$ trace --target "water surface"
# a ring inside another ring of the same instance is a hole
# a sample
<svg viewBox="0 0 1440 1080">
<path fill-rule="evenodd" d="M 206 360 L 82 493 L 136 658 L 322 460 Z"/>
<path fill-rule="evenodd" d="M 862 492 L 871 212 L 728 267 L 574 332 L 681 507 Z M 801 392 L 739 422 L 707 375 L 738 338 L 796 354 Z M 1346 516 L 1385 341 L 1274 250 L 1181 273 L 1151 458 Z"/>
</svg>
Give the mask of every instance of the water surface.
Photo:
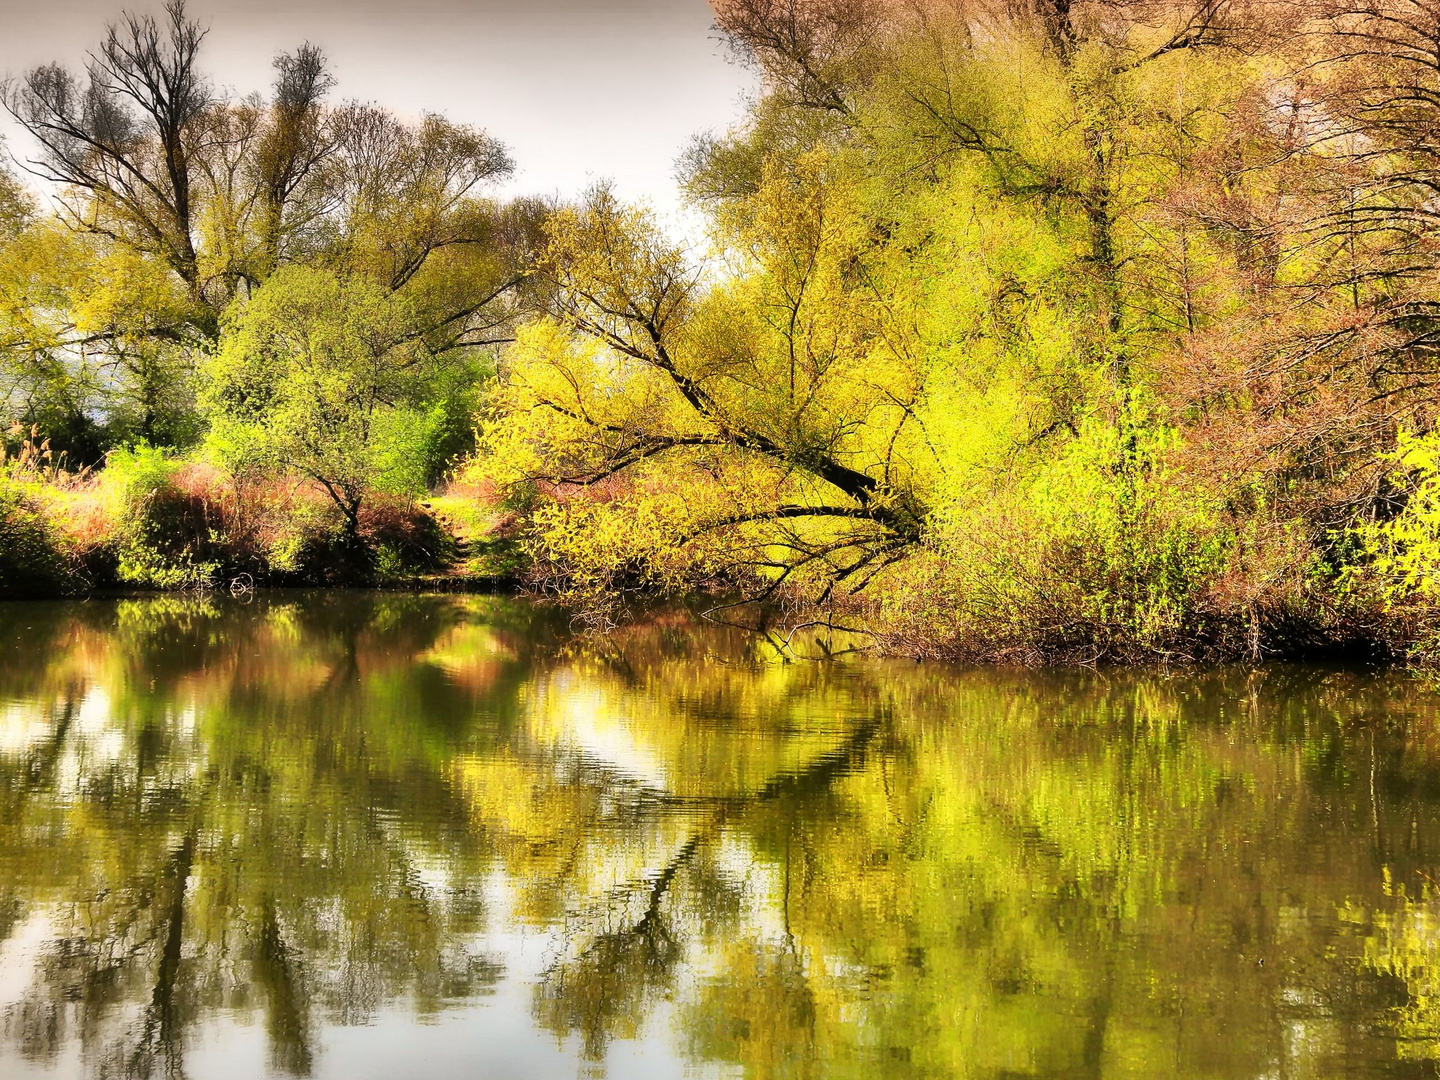
<svg viewBox="0 0 1440 1080">
<path fill-rule="evenodd" d="M 0 606 L 0 1077 L 739 1077 L 1435 1077 L 1440 1056 L 1440 702 L 1429 684 L 1402 676 L 1291 667 L 1206 673 L 1022 673 L 868 661 L 780 664 L 760 640 L 670 614 L 605 637 L 574 637 L 551 615 L 521 602 L 480 598 L 278 594 L 245 602 L 173 598 Z"/>
</svg>

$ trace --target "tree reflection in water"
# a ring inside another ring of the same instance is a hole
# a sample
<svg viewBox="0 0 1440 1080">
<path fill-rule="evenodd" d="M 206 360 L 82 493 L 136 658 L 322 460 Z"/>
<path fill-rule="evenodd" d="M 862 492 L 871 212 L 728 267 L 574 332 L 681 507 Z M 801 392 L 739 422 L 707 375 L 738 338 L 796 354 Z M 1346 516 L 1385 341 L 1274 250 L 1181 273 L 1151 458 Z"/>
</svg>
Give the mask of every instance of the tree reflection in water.
<svg viewBox="0 0 1440 1080">
<path fill-rule="evenodd" d="M 657 1039 L 693 1066 L 758 1076 L 1434 1076 L 1440 1039 L 1440 736 L 1434 692 L 1414 679 L 1311 669 L 1125 674 L 970 671 L 886 662 L 770 664 L 757 641 L 669 613 L 603 638 L 569 636 L 543 609 L 480 598 L 279 594 L 251 602 L 164 599 L 0 607 L 0 928 L 6 1060 L 57 1064 L 102 1077 L 195 1076 L 196 1052 L 227 1025 L 261 1023 L 275 1074 L 325 1074 L 325 1033 L 403 1008 L 419 1023 L 487 1008 L 498 987 L 525 982 L 535 1024 L 584 1067 L 602 1069 L 619 1041 Z M 515 950 L 529 939 L 546 957 L 532 972 Z"/>
</svg>

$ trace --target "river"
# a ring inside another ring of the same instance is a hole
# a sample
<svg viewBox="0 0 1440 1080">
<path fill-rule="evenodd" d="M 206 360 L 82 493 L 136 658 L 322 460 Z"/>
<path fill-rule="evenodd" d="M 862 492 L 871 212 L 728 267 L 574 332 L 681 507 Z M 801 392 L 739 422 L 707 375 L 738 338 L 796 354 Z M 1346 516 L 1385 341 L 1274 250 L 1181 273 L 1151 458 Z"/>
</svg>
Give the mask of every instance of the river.
<svg viewBox="0 0 1440 1080">
<path fill-rule="evenodd" d="M 514 599 L 338 593 L 0 604 L 0 1075 L 7 1078 L 506 1077 L 1435 1077 L 1440 1054 L 1440 697 L 1427 680 L 1391 672 L 1291 666 L 1206 671 L 1012 672 L 863 659 L 785 662 L 763 638 L 667 610 L 603 636 L 575 634 L 557 613 Z"/>
</svg>

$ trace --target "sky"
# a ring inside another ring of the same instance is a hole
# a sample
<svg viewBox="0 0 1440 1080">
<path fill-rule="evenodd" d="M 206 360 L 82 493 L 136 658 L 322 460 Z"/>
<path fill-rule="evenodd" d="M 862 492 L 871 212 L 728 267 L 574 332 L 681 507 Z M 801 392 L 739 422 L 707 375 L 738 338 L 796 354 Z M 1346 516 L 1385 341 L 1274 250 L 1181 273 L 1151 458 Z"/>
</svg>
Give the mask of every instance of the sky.
<svg viewBox="0 0 1440 1080">
<path fill-rule="evenodd" d="M 484 128 L 507 145 L 519 168 L 504 193 L 573 196 L 599 179 L 611 179 L 624 199 L 645 199 L 684 228 L 673 172 L 675 160 L 693 133 L 725 129 L 738 119 L 752 76 L 732 61 L 715 31 L 706 0 L 312 0 L 190 0 L 188 11 L 211 29 L 202 56 L 216 84 L 244 93 L 270 86 L 272 57 L 307 40 L 323 48 L 339 83 L 331 97 L 374 102 L 410 117 L 430 110 Z M 57 59 L 78 69 L 121 10 L 159 13 L 164 0 L 0 0 L 0 78 Z M 12 152 L 24 157 L 26 141 L 11 125 L 4 128 Z"/>
</svg>

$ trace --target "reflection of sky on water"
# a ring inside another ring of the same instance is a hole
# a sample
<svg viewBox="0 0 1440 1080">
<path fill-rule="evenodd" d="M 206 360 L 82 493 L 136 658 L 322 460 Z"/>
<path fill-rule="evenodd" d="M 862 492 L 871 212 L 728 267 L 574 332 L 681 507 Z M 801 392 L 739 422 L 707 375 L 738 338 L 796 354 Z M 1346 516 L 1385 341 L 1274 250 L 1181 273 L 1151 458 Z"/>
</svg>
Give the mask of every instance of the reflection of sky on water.
<svg viewBox="0 0 1440 1080">
<path fill-rule="evenodd" d="M 601 695 L 581 693 L 566 694 L 557 719 L 556 741 L 600 766 L 607 767 L 626 779 L 661 790 L 667 787 L 666 770 L 658 752 L 640 745 L 626 715 L 604 711 Z"/>
<path fill-rule="evenodd" d="M 40 702 L 12 701 L 0 705 L 0 754 L 21 754 L 52 735 L 55 727 L 53 719 L 46 715 L 44 708 Z"/>
<path fill-rule="evenodd" d="M 412 1008 L 404 1001 L 387 1007 L 360 1025 L 323 1025 L 318 1037 L 319 1051 L 312 1075 L 317 1080 L 356 1080 L 360 1078 L 461 1077 L 471 1078 L 576 1077 L 576 1040 L 559 1040 L 533 1024 L 533 988 L 557 942 L 555 931 L 490 932 L 471 943 L 475 950 L 505 957 L 506 975 L 486 998 L 418 1021 Z M 186 1074 L 211 1080 L 255 1080 L 272 1074 L 265 1026 L 243 1017 L 223 1014 L 197 1024 L 189 1036 Z M 674 1019 L 668 1010 L 657 1010 L 640 1039 L 613 1044 L 602 1067 L 608 1075 L 641 1080 L 733 1075 L 734 1069 L 697 1069 L 676 1055 L 670 1031 Z M 0 1016 L 7 1016 L 24 1003 L 34 963 L 52 937 L 50 920 L 41 913 L 27 921 L 0 950 Z M 41 1063 L 26 1061 L 11 1044 L 0 1044 L 0 1075 L 9 1080 L 45 1080 L 85 1074 L 79 1043 L 70 1041 L 57 1058 Z"/>
</svg>

